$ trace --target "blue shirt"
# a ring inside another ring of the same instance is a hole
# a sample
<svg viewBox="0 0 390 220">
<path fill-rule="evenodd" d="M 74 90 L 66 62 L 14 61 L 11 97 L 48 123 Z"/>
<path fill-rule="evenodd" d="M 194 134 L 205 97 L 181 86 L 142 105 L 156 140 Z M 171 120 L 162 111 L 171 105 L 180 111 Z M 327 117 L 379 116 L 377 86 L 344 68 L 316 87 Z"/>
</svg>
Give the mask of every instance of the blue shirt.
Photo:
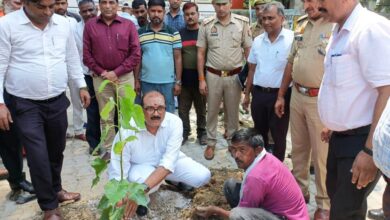
<svg viewBox="0 0 390 220">
<path fill-rule="evenodd" d="M 149 23 L 147 26 L 143 27 L 138 30 L 142 54 L 142 66 L 140 78 L 143 82 L 159 84 L 169 83 L 173 83 L 175 80 L 175 72 L 174 53 L 174 49 L 181 49 L 182 47 L 181 38 L 179 32 L 175 29 L 168 26 L 164 24 L 162 28 L 159 32 L 155 32 L 151 29 Z"/>
<path fill-rule="evenodd" d="M 169 12 L 165 15 L 164 22 L 167 25 L 174 28 L 178 31 L 179 31 L 185 27 L 184 15 L 182 11 L 180 10 L 178 14 L 174 17 L 173 18 L 170 12 Z"/>
</svg>

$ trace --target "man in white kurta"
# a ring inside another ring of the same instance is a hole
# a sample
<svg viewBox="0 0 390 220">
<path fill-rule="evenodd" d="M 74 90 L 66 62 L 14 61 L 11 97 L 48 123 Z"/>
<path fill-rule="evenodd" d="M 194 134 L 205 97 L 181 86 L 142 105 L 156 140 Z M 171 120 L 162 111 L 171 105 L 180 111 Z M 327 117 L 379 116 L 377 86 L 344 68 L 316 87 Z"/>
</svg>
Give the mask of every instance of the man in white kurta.
<svg viewBox="0 0 390 220">
<path fill-rule="evenodd" d="M 145 94 L 142 101 L 145 118 L 145 128 L 141 129 L 137 132 L 130 130 L 122 130 L 121 135 L 123 140 L 132 135 L 138 137 L 134 141 L 127 143 L 123 149 L 123 177 L 131 182 L 144 183 L 149 192 L 155 192 L 163 180 L 167 180 L 184 184 L 193 187 L 199 187 L 209 182 L 211 174 L 209 170 L 204 166 L 188 157 L 180 151 L 183 128 L 181 119 L 172 113 L 166 112 L 165 98 L 160 92 L 152 91 Z M 110 167 L 109 168 L 109 179 L 115 179 L 120 180 L 121 176 L 120 161 L 120 155 L 115 154 L 112 147 Z M 119 139 L 119 133 L 115 138 L 113 146 Z"/>
</svg>

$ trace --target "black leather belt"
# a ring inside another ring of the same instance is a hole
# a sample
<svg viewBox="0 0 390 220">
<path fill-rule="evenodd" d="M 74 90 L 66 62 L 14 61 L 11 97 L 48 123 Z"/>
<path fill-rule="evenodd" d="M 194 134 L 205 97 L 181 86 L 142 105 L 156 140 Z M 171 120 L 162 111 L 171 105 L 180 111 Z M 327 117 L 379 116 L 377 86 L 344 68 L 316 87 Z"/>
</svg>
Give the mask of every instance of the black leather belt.
<svg viewBox="0 0 390 220">
<path fill-rule="evenodd" d="M 353 129 L 348 130 L 344 131 L 334 131 L 332 132 L 336 135 L 345 136 L 351 136 L 355 135 L 368 134 L 370 130 L 370 126 L 372 125 L 366 125 L 368 126 L 364 126 Z"/>
<path fill-rule="evenodd" d="M 256 85 L 255 84 L 254 88 L 262 92 L 267 93 L 277 93 L 279 89 L 280 88 L 277 88 L 263 87 Z"/>
<path fill-rule="evenodd" d="M 62 96 L 66 94 L 64 92 L 59 95 L 48 99 L 43 100 L 39 100 L 25 99 L 26 100 L 37 103 L 50 103 L 55 101 L 62 97 Z"/>
</svg>

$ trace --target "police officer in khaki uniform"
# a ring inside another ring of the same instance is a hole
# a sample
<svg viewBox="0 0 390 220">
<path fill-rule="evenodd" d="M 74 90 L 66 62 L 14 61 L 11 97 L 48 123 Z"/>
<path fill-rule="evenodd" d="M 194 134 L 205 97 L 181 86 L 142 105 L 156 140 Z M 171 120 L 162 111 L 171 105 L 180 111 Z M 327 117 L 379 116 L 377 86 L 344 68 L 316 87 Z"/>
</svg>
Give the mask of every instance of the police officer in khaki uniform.
<svg viewBox="0 0 390 220">
<path fill-rule="evenodd" d="M 262 12 L 265 5 L 267 3 L 271 2 L 271 0 L 255 0 L 254 5 L 255 10 L 256 14 L 257 21 L 255 22 L 251 25 L 252 37 L 253 39 L 260 35 L 260 34 L 264 33 L 264 29 L 261 23 Z"/>
<path fill-rule="evenodd" d="M 306 201 L 309 202 L 309 170 L 311 158 L 315 169 L 315 179 L 317 192 L 316 201 L 318 207 L 314 216 L 314 220 L 325 219 L 329 219 L 329 212 L 330 204 L 326 189 L 325 181 L 326 177 L 326 162 L 328 151 L 328 144 L 321 140 L 321 132 L 324 127 L 319 118 L 317 107 L 317 97 L 324 70 L 323 64 L 326 48 L 332 29 L 332 24 L 325 21 L 318 10 L 318 0 L 303 0 L 306 15 L 298 19 L 298 23 L 295 33 L 295 39 L 284 74 L 283 81 L 278 93 L 278 98 L 275 104 L 275 112 L 280 117 L 284 112 L 284 94 L 292 81 L 294 85 L 290 103 L 290 119 L 292 146 L 292 155 L 293 173 L 302 190 Z"/>
<path fill-rule="evenodd" d="M 248 56 L 252 42 L 248 18 L 231 13 L 231 0 L 213 0 L 212 4 L 217 15 L 204 20 L 199 30 L 197 43 L 198 51 L 198 72 L 200 93 L 207 96 L 207 103 L 208 107 L 207 114 L 207 123 L 206 127 L 208 140 L 208 145 L 204 153 L 205 158 L 209 160 L 213 159 L 216 142 L 217 128 L 219 108 L 222 98 L 226 107 L 225 114 L 227 118 L 227 138 L 229 143 L 231 136 L 239 127 L 239 108 L 241 93 L 241 88 L 238 82 L 236 74 L 240 72 L 244 61 Z M 207 53 L 207 61 L 206 58 L 206 51 Z"/>
</svg>

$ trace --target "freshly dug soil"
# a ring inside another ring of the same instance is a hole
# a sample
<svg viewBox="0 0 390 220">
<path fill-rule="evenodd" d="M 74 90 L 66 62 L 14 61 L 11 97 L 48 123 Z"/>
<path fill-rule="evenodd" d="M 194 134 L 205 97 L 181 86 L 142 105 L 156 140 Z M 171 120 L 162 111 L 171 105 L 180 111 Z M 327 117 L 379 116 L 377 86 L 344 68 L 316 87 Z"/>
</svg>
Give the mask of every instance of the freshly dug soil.
<svg viewBox="0 0 390 220">
<path fill-rule="evenodd" d="M 211 181 L 205 186 L 190 192 L 180 192 L 168 185 L 162 185 L 159 190 L 159 191 L 151 195 L 148 213 L 145 217 L 136 217 L 133 219 L 153 219 L 157 220 L 161 219 L 165 220 L 178 219 L 202 219 L 194 214 L 195 207 L 212 205 L 221 207 L 225 209 L 230 209 L 223 194 L 223 184 L 226 179 L 231 178 L 241 179 L 243 174 L 242 170 L 234 169 L 211 169 L 212 175 Z M 84 220 L 99 219 L 99 213 L 96 208 L 99 202 L 99 198 L 98 198 L 86 201 L 82 201 L 61 205 L 61 212 L 65 220 Z M 42 213 L 38 213 L 34 220 L 39 220 L 43 218 Z M 208 218 L 211 219 L 220 219 L 218 218 Z"/>
<path fill-rule="evenodd" d="M 211 181 L 205 186 L 195 190 L 193 193 L 193 198 L 190 207 L 182 210 L 180 213 L 180 219 L 203 219 L 199 217 L 194 213 L 195 208 L 199 206 L 209 206 L 211 205 L 220 207 L 230 211 L 230 207 L 227 202 L 224 196 L 223 191 L 223 185 L 225 180 L 229 178 L 242 179 L 243 173 L 241 170 L 235 169 L 237 170 L 227 169 L 211 169 L 212 175 Z M 216 217 L 215 217 L 210 219 L 221 219 Z"/>
</svg>

